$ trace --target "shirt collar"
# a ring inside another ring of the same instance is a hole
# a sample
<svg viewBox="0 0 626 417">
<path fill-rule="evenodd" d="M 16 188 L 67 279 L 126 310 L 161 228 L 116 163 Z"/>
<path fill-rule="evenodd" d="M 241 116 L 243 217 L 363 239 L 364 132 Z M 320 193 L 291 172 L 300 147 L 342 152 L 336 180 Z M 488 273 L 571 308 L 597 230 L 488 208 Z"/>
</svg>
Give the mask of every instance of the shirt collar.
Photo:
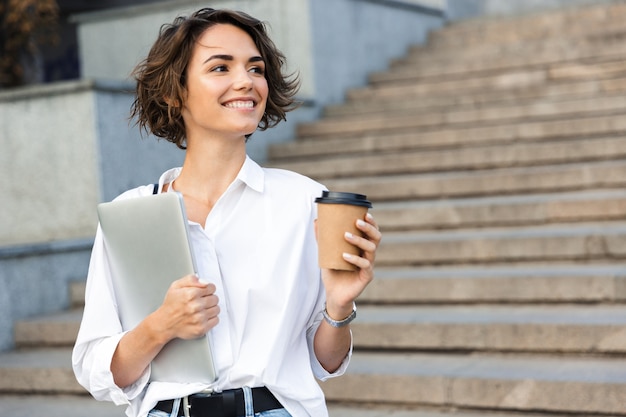
<svg viewBox="0 0 626 417">
<path fill-rule="evenodd" d="M 246 156 L 246 159 L 236 179 L 244 183 L 249 187 L 257 192 L 262 193 L 264 188 L 264 176 L 265 174 L 262 168 L 254 161 L 248 156 Z"/>
<path fill-rule="evenodd" d="M 262 193 L 264 189 L 264 178 L 265 174 L 262 168 L 247 155 L 246 158 L 234 182 L 240 182 L 245 184 L 252 189 L 260 193 Z M 172 168 L 161 175 L 159 182 L 159 187 L 162 188 L 163 184 L 170 183 L 177 178 L 182 170 L 182 167 Z"/>
</svg>

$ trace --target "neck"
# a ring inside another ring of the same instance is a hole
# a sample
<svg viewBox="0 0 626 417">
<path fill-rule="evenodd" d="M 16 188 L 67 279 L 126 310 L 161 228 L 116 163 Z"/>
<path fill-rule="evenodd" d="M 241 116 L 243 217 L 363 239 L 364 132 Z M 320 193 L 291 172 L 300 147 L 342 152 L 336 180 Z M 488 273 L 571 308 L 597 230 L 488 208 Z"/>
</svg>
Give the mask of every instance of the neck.
<svg viewBox="0 0 626 417">
<path fill-rule="evenodd" d="M 208 142 L 199 144 L 188 143 L 188 147 L 180 176 L 175 181 L 176 190 L 194 199 L 213 204 L 221 196 L 236 177 L 245 161 L 246 156 L 245 149 L 245 140 L 240 142 L 232 142 L 226 146 L 222 143 L 217 146 Z"/>
</svg>

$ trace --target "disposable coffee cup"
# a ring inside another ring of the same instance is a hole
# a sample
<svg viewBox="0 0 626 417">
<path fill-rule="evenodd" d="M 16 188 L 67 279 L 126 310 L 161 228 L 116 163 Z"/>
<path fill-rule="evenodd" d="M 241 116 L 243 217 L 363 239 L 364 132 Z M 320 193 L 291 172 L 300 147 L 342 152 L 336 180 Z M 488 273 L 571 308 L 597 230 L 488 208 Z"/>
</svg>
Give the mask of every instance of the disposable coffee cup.
<svg viewBox="0 0 626 417">
<path fill-rule="evenodd" d="M 362 232 L 356 228 L 356 223 L 358 219 L 364 220 L 368 210 L 373 205 L 367 200 L 365 195 L 351 193 L 323 191 L 322 196 L 314 199 L 318 206 L 317 231 L 319 262 L 319 267 L 340 270 L 354 271 L 359 268 L 344 260 L 343 253 L 348 253 L 353 255 L 360 256 L 361 252 L 359 248 L 347 242 L 344 236 L 347 231 L 358 236 L 363 236 Z"/>
</svg>

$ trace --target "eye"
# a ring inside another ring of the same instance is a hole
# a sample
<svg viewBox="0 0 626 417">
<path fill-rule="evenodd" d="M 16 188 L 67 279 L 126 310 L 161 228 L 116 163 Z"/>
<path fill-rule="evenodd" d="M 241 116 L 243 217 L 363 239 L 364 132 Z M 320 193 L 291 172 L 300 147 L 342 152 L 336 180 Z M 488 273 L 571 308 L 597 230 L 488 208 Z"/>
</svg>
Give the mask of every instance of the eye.
<svg viewBox="0 0 626 417">
<path fill-rule="evenodd" d="M 211 68 L 210 71 L 211 72 L 224 72 L 228 71 L 228 67 L 225 65 L 218 65 L 216 66 Z"/>
<path fill-rule="evenodd" d="M 261 66 L 254 66 L 249 69 L 249 71 L 260 75 L 264 75 L 265 73 L 265 68 Z"/>
</svg>

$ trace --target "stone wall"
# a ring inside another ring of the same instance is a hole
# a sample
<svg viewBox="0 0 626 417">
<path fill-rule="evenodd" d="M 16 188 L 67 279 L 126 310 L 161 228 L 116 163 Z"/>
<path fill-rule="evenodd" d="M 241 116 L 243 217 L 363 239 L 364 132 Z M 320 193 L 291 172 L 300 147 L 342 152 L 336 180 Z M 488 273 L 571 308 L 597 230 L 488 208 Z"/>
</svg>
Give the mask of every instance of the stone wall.
<svg viewBox="0 0 626 417">
<path fill-rule="evenodd" d="M 69 281 L 85 279 L 92 240 L 97 226 L 96 204 L 110 200 L 128 188 L 156 182 L 163 171 L 182 162 L 183 153 L 172 144 L 148 138 L 142 139 L 137 130 L 128 122 L 128 110 L 133 96 L 123 84 L 80 81 L 32 87 L 0 93 L 0 165 L 5 170 L 0 179 L 0 193 L 3 197 L 0 213 L 0 351 L 12 347 L 12 327 L 15 320 L 66 308 L 69 304 Z"/>
<path fill-rule="evenodd" d="M 87 81 L 79 81 L 24 88 L 0 93 L 0 145 L 4 151 L 0 155 L 0 164 L 6 172 L 0 179 L 0 193 L 4 196 L 0 219 L 0 247 L 86 238 L 92 238 L 98 221 L 94 209 L 97 203 L 111 199 L 124 190 L 145 183 L 155 182 L 162 171 L 173 164 L 180 164 L 183 155 L 174 145 L 141 139 L 139 133 L 128 121 L 128 111 L 133 95 L 125 91 L 120 84 L 106 84 Z"/>
</svg>

